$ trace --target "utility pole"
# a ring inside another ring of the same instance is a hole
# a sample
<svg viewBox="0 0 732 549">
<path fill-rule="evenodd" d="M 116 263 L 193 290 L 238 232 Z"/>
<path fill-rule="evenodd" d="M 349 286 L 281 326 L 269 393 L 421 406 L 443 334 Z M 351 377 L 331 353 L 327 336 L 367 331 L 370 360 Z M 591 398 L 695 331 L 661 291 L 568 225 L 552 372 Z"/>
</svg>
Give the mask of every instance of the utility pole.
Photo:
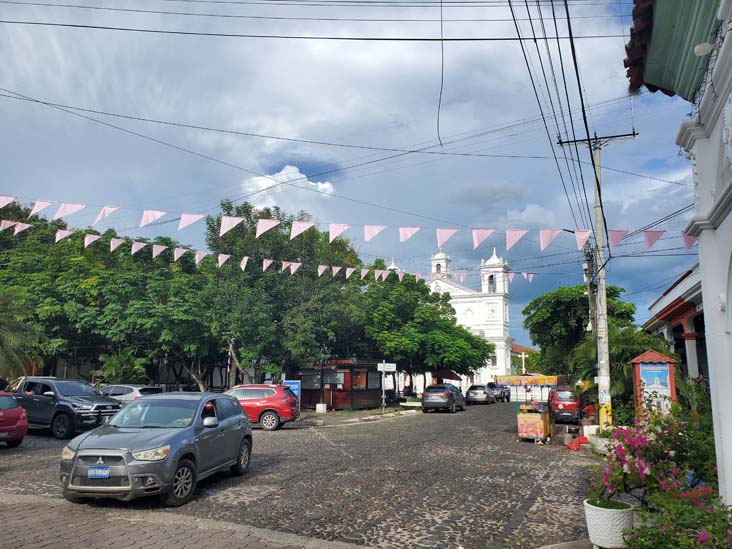
<svg viewBox="0 0 732 549">
<path fill-rule="evenodd" d="M 522 361 L 522 374 L 526 374 L 525 359 L 527 356 L 523 350 L 520 356 L 520 357 Z"/>
<path fill-rule="evenodd" d="M 596 281 L 596 291 L 594 297 L 595 307 L 594 316 L 592 312 L 593 290 L 591 282 L 588 289 L 591 314 L 590 318 L 596 318 L 593 327 L 597 343 L 598 373 L 597 377 L 599 410 L 599 421 L 602 429 L 612 425 L 612 411 L 610 391 L 610 371 L 607 308 L 605 243 L 606 228 L 601 199 L 601 151 L 603 147 L 616 140 L 633 139 L 638 135 L 634 129 L 631 133 L 599 137 L 595 135 L 593 139 L 558 140 L 559 145 L 581 144 L 590 147 L 593 157 L 595 181 L 594 209 L 595 217 L 595 238 L 594 261 L 591 281 Z"/>
</svg>

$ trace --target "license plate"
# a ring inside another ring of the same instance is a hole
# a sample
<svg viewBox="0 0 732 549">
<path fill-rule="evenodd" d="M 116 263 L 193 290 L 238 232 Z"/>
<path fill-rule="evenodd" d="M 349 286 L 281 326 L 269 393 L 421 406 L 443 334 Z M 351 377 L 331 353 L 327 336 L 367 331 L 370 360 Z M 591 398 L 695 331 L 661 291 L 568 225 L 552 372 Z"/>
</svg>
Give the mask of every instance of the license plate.
<svg viewBox="0 0 732 549">
<path fill-rule="evenodd" d="M 105 479 L 110 478 L 110 466 L 89 466 L 87 472 L 87 478 Z"/>
</svg>

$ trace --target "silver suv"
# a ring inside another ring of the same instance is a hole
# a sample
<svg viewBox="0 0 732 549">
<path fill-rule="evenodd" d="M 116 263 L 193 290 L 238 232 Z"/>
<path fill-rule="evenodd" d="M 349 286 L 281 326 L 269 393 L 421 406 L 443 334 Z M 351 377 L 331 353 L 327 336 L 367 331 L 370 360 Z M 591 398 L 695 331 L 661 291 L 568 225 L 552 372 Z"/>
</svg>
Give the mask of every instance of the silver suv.
<svg viewBox="0 0 732 549">
<path fill-rule="evenodd" d="M 124 404 L 140 399 L 144 396 L 163 393 L 163 389 L 158 387 L 152 387 L 141 385 L 136 385 L 118 384 L 116 385 L 110 385 L 101 389 L 101 393 L 106 396 L 108 396 Z"/>
<path fill-rule="evenodd" d="M 252 446 L 251 426 L 237 400 L 227 395 L 204 393 L 169 393 L 141 398 L 127 405 L 107 424 L 75 438 L 62 450 L 60 476 L 64 498 L 77 503 L 89 498 L 101 497 L 129 500 L 139 497 L 157 495 L 169 506 L 179 506 L 188 502 L 194 494 L 197 482 L 217 472 L 227 469 L 236 475 L 242 475 L 248 470 Z"/>
</svg>

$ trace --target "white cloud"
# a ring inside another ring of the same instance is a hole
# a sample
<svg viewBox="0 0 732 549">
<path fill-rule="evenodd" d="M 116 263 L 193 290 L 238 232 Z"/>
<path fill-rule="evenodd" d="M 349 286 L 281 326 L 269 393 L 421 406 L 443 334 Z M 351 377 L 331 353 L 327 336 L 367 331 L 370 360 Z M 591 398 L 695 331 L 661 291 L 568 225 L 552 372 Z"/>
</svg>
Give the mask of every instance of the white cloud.
<svg viewBox="0 0 732 549">
<path fill-rule="evenodd" d="M 266 177 L 253 177 L 246 180 L 242 183 L 242 190 L 249 196 L 247 200 L 258 208 L 277 206 L 286 211 L 294 213 L 300 210 L 306 210 L 313 214 L 318 210 L 322 210 L 322 200 L 335 192 L 335 188 L 331 182 L 310 181 L 296 166 L 286 165 L 278 172 Z"/>
</svg>

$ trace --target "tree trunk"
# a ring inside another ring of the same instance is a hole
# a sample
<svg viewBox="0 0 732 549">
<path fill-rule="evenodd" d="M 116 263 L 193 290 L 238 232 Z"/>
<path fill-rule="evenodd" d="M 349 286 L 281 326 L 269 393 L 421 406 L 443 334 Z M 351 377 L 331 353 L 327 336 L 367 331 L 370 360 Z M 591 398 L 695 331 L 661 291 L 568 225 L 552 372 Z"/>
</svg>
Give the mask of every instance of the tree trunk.
<svg viewBox="0 0 732 549">
<path fill-rule="evenodd" d="M 234 340 L 232 337 L 229 341 L 229 347 L 228 351 L 229 357 L 229 389 L 237 384 L 237 371 L 241 369 L 234 347 Z"/>
<path fill-rule="evenodd" d="M 179 359 L 182 367 L 193 379 L 196 383 L 198 387 L 201 392 L 205 392 L 206 388 L 205 385 L 198 375 L 194 373 L 192 365 L 190 366 L 187 364 L 184 356 L 182 353 L 173 351 L 174 353 Z"/>
</svg>

